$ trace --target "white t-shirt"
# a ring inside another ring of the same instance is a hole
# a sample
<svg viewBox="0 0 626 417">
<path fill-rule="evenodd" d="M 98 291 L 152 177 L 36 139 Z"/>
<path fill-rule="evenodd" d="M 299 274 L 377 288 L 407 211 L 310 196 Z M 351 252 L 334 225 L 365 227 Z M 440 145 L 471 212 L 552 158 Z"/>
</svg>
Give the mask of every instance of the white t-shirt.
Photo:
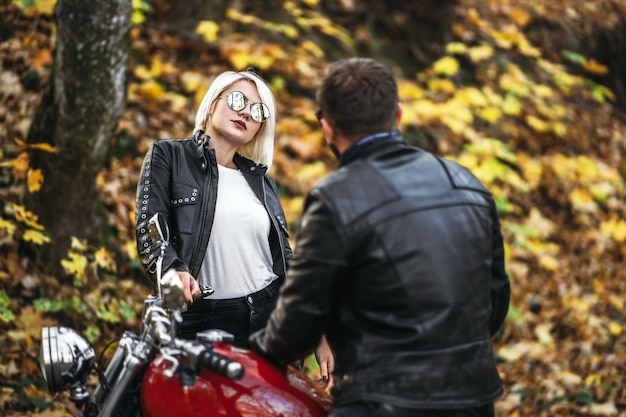
<svg viewBox="0 0 626 417">
<path fill-rule="evenodd" d="M 270 221 L 266 209 L 254 193 L 240 171 L 224 167 L 218 164 L 218 182 L 217 199 L 211 235 L 198 278 L 200 284 L 209 285 L 216 291 L 208 298 L 215 299 L 235 298 L 253 293 L 267 286 L 277 277 L 272 268 L 272 258 L 269 243 Z"/>
</svg>

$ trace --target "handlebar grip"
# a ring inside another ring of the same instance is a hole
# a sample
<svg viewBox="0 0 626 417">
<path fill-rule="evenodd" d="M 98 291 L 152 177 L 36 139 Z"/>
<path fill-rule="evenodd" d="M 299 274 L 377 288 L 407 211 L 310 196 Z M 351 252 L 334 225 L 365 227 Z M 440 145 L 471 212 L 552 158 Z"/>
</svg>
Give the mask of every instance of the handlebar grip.
<svg viewBox="0 0 626 417">
<path fill-rule="evenodd" d="M 220 375 L 232 380 L 240 380 L 244 375 L 244 367 L 238 362 L 212 350 L 206 350 L 199 358 L 198 363 L 201 368 L 207 369 L 217 373 Z"/>
<path fill-rule="evenodd" d="M 205 297 L 209 296 L 214 293 L 214 291 L 212 287 L 205 285 L 199 284 L 200 292 L 192 297 L 194 302 L 199 299 L 203 299 Z"/>
</svg>

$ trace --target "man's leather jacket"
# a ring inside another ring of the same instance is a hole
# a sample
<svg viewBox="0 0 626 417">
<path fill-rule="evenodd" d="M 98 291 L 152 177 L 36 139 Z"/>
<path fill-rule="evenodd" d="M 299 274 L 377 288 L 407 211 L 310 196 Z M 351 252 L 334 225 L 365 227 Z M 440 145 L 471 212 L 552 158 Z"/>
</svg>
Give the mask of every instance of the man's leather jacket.
<svg viewBox="0 0 626 417">
<path fill-rule="evenodd" d="M 316 346 L 321 334 L 325 333 L 336 356 L 334 399 L 337 405 L 357 401 L 380 402 L 402 407 L 422 409 L 467 408 L 492 402 L 502 394 L 502 386 L 495 364 L 490 338 L 502 324 L 508 309 L 510 291 L 509 280 L 505 271 L 503 241 L 493 197 L 469 171 L 452 162 L 403 143 L 398 131 L 377 135 L 365 145 L 353 145 L 342 157 L 339 170 L 321 182 L 308 196 L 300 229 L 296 235 L 296 249 L 287 279 L 267 328 L 252 335 L 251 344 L 257 350 L 279 361 L 288 361 L 307 354 Z"/>
<path fill-rule="evenodd" d="M 158 140 L 150 147 L 144 159 L 137 188 L 136 233 L 138 253 L 142 264 L 153 280 L 157 255 L 148 235 L 147 223 L 154 214 L 161 213 L 165 216 L 171 233 L 171 243 L 166 247 L 163 263 L 163 271 L 172 268 L 187 272 L 197 278 L 209 241 L 216 206 L 218 173 L 215 151 L 207 147 L 209 138 L 201 132 L 184 140 Z M 259 165 L 236 153 L 234 161 L 259 199 L 264 205 L 271 220 L 270 243 L 273 259 L 273 270 L 281 280 L 285 278 L 287 265 L 291 260 L 292 254 L 288 240 L 288 230 L 283 210 L 280 203 L 275 182 L 268 176 L 266 165 Z"/>
</svg>

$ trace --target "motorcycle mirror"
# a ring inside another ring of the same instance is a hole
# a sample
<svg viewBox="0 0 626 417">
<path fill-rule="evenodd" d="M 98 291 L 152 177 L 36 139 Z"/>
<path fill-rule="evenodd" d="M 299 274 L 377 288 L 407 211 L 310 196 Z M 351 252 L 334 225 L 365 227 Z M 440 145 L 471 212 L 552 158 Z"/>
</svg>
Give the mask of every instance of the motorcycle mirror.
<svg viewBox="0 0 626 417">
<path fill-rule="evenodd" d="M 169 243 L 170 234 L 168 225 L 165 216 L 160 213 L 155 213 L 149 220 L 147 225 L 149 238 L 150 238 L 154 250 L 159 250 L 156 265 L 156 274 L 157 296 L 160 299 L 162 295 L 160 281 L 162 273 L 162 267 L 163 257 L 165 250 Z"/>
<path fill-rule="evenodd" d="M 148 222 L 148 230 L 150 238 L 155 247 L 161 247 L 169 245 L 170 234 L 168 225 L 166 219 L 162 213 L 157 213 L 152 216 Z"/>
</svg>

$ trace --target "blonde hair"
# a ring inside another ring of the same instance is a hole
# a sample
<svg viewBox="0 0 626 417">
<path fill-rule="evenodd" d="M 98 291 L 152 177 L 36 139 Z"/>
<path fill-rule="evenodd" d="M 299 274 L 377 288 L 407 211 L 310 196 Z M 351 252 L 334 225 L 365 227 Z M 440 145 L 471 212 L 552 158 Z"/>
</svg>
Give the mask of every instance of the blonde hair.
<svg viewBox="0 0 626 417">
<path fill-rule="evenodd" d="M 255 84 L 262 102 L 268 106 L 270 113 L 270 117 L 263 122 L 253 140 L 237 149 L 239 154 L 252 160 L 257 163 L 266 165 L 269 171 L 273 162 L 274 146 L 274 137 L 276 121 L 276 103 L 272 92 L 267 82 L 254 72 L 248 70 L 239 72 L 231 71 L 227 71 L 222 73 L 216 77 L 207 91 L 196 113 L 195 121 L 194 134 L 199 130 L 206 131 L 206 122 L 213 103 L 218 99 L 224 90 L 236 82 L 242 80 L 247 80 Z"/>
</svg>

